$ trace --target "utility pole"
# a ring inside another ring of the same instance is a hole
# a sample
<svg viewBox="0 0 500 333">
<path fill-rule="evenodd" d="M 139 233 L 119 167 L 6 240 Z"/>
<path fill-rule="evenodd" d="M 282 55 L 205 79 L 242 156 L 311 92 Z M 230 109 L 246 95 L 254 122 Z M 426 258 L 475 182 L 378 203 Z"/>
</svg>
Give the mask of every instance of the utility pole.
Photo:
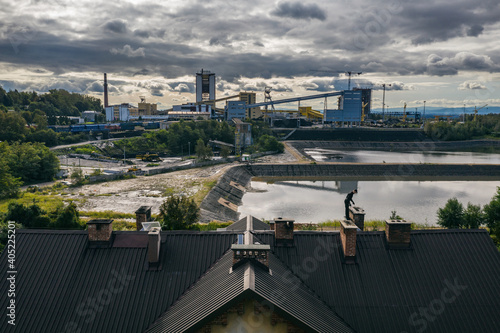
<svg viewBox="0 0 500 333">
<path fill-rule="evenodd" d="M 384 83 L 382 84 L 383 90 L 383 104 L 382 108 L 383 116 L 383 122 L 385 122 L 385 96 L 386 84 Z M 391 86 L 391 84 L 387 84 L 387 86 Z"/>
<path fill-rule="evenodd" d="M 425 110 L 426 102 L 424 99 L 424 103 L 423 101 L 424 105 L 423 116 L 423 124 L 425 127 Z"/>
<path fill-rule="evenodd" d="M 190 142 L 188 142 L 188 149 L 189 155 L 188 155 L 190 158 Z"/>
</svg>

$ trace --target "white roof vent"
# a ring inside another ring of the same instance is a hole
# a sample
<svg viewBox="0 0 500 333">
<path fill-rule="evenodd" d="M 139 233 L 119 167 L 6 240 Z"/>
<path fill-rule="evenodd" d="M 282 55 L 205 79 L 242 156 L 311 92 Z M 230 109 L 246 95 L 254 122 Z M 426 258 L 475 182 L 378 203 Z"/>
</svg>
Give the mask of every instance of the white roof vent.
<svg viewBox="0 0 500 333">
<path fill-rule="evenodd" d="M 161 229 L 161 226 L 159 222 L 142 222 L 142 227 L 141 231 L 150 231 L 152 228 L 157 227 Z"/>
</svg>

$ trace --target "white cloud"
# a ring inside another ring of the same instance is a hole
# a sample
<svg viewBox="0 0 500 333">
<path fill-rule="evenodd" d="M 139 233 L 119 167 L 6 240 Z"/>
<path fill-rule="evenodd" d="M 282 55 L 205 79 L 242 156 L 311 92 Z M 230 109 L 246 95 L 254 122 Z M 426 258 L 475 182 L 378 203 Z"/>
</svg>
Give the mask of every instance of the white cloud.
<svg viewBox="0 0 500 333">
<path fill-rule="evenodd" d="M 121 49 L 112 48 L 110 51 L 113 54 L 120 54 L 125 55 L 128 57 L 145 57 L 145 52 L 143 47 L 140 47 L 135 50 L 129 45 L 127 44 Z"/>
<path fill-rule="evenodd" d="M 478 82 L 470 81 L 466 81 L 462 83 L 461 83 L 458 88 L 460 90 L 471 90 L 486 89 L 486 86 Z"/>
</svg>

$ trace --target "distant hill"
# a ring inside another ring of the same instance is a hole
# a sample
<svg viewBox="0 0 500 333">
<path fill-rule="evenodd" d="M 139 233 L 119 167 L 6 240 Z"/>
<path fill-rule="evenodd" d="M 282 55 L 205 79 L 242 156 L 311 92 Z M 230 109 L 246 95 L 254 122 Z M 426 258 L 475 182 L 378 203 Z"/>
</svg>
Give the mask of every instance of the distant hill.
<svg viewBox="0 0 500 333">
<path fill-rule="evenodd" d="M 432 117 L 435 115 L 452 115 L 459 116 L 463 114 L 464 110 L 463 108 L 452 108 L 430 107 L 426 107 L 426 117 Z M 484 115 L 485 114 L 492 114 L 490 113 L 496 114 L 500 113 L 500 106 L 488 106 L 478 111 L 478 114 Z M 386 112 L 402 112 L 404 108 L 391 108 L 386 110 Z M 466 107 L 465 111 L 467 115 L 468 114 L 474 114 L 474 108 Z M 372 109 L 372 112 L 376 113 L 380 113 L 383 111 L 380 109 Z M 407 112 L 414 112 L 416 108 L 407 108 Z M 423 111 L 423 107 L 419 107 L 418 109 L 419 113 Z"/>
</svg>

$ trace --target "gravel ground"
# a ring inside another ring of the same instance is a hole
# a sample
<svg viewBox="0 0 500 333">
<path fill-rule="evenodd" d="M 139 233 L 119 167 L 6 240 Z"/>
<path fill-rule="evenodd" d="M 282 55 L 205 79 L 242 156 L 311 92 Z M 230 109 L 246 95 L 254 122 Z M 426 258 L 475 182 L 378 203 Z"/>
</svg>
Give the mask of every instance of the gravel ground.
<svg viewBox="0 0 500 333">
<path fill-rule="evenodd" d="M 71 194 L 65 198 L 73 198 L 78 200 L 78 208 L 82 211 L 104 211 L 109 210 L 117 212 L 130 213 L 134 213 L 140 206 L 145 205 L 152 206 L 152 213 L 158 215 L 160 206 L 167 197 L 172 194 L 184 194 L 190 196 L 195 194 L 202 189 L 204 183 L 216 180 L 229 168 L 233 165 L 239 164 L 236 162 L 232 164 L 224 164 L 201 168 L 191 169 L 150 176 L 141 176 L 136 178 L 88 185 L 76 188 L 72 188 L 67 191 Z M 285 149 L 285 153 L 261 157 L 255 162 L 270 163 L 287 163 L 297 161 L 295 157 Z"/>
</svg>

